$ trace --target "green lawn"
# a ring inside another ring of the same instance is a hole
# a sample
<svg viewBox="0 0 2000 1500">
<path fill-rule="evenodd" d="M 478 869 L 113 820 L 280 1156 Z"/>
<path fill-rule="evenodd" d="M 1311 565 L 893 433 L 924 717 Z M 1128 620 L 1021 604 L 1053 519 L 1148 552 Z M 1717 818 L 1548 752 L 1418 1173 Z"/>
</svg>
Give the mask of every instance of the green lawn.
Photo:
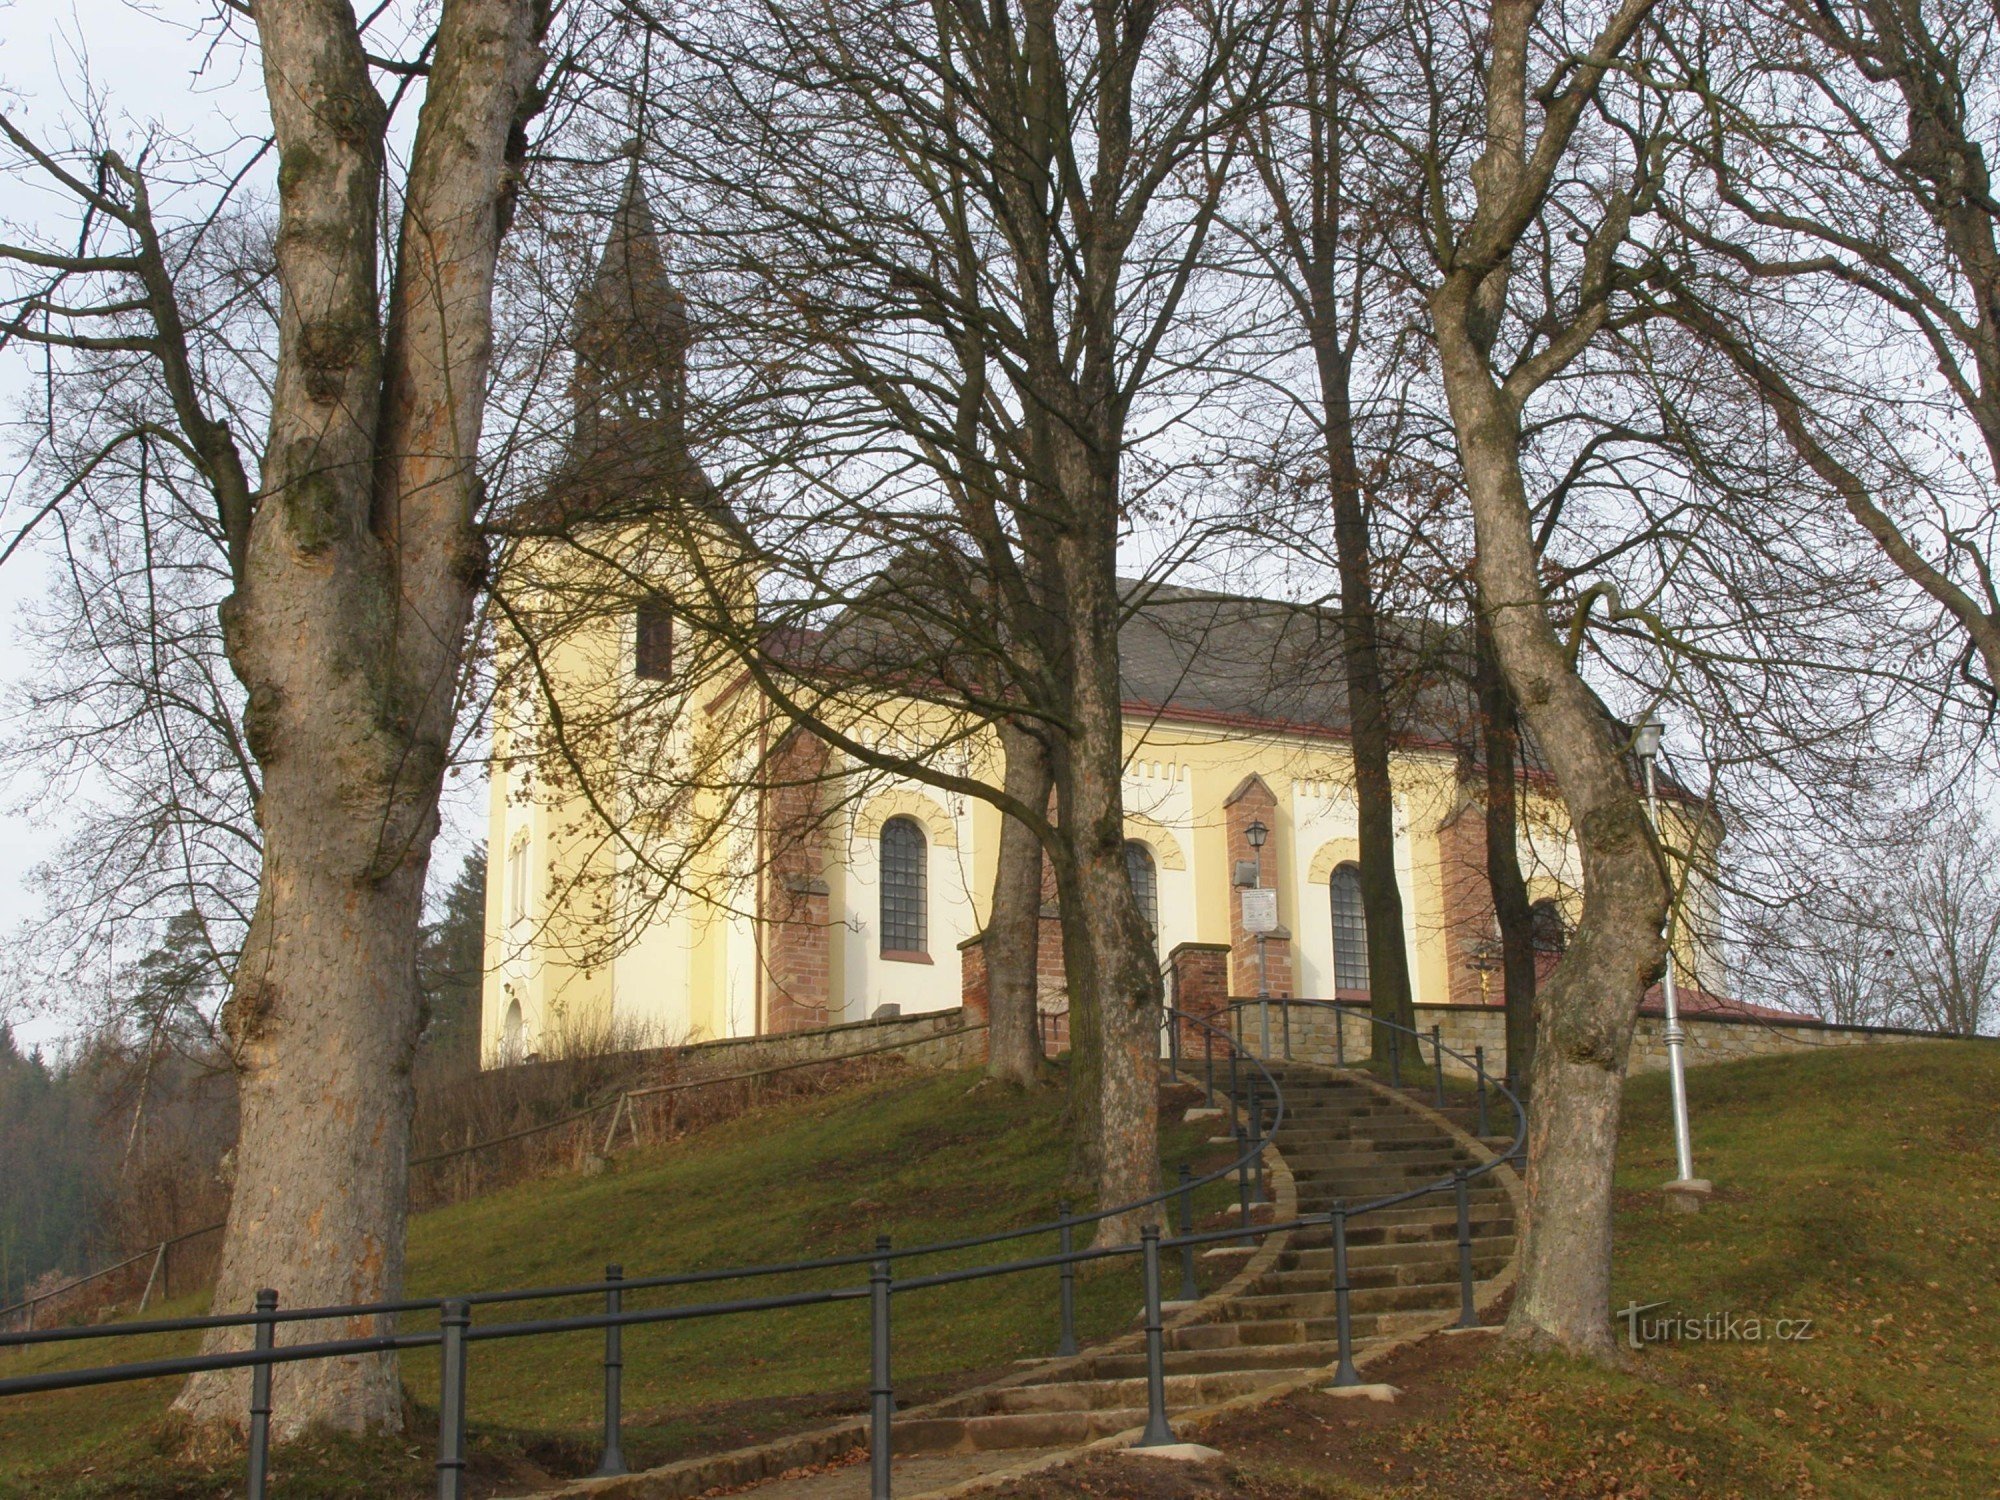
<svg viewBox="0 0 2000 1500">
<path fill-rule="evenodd" d="M 1555 1357 L 1524 1359 L 1492 1344 L 1475 1360 L 1438 1346 L 1389 1377 L 1409 1384 L 1405 1406 L 1350 1427 L 1351 1410 L 1314 1396 L 1204 1436 L 1233 1456 L 1203 1494 L 1275 1500 L 1360 1496 L 1539 1496 L 1772 1500 L 1794 1496 L 1958 1500 L 2000 1497 L 2000 1045 L 1924 1043 L 1845 1049 L 1695 1068 L 1689 1075 L 1697 1170 L 1719 1189 L 1701 1215 L 1670 1214 L 1656 1189 L 1675 1173 L 1664 1075 L 1635 1079 L 1627 1093 L 1618 1182 L 1615 1306 L 1667 1301 L 1657 1315 L 1761 1317 L 1763 1339 L 1649 1344 L 1618 1372 Z M 1811 1319 L 1811 1339 L 1775 1340 L 1775 1319 Z"/>
<path fill-rule="evenodd" d="M 632 1276 L 852 1253 L 886 1232 L 900 1245 L 932 1242 L 1053 1217 L 1067 1158 L 1058 1088 L 1026 1095 L 949 1074 L 900 1079 L 757 1112 L 664 1148 L 623 1156 L 608 1175 L 540 1180 L 420 1218 L 412 1228 L 409 1285 L 423 1295 L 592 1280 L 614 1259 Z M 846 1304 L 630 1329 L 625 1336 L 626 1455 L 636 1466 L 821 1422 L 862 1408 L 867 1377 L 866 1304 Z M 162 1383 L 0 1401 L 0 1495 L 195 1497 L 240 1493 L 240 1463 L 230 1455 L 211 1465 L 185 1460 L 164 1412 L 173 1387 Z M 473 1345 L 469 1417 L 478 1469 L 497 1478 L 586 1472 L 595 1462 L 601 1333 Z M 1053 1348 L 1057 1334 L 1056 1274 L 1042 1271 L 902 1295 L 894 1304 L 898 1390 L 915 1398 Z M 407 1443 L 307 1442 L 284 1452 L 274 1496 L 423 1494 L 428 1484 L 438 1361 L 430 1350 L 406 1356 L 402 1373 L 414 1407 Z M 1123 1260 L 1080 1278 L 1079 1321 L 1086 1338 L 1126 1328 L 1138 1301 L 1136 1266 Z M 671 1293 L 680 1302 L 751 1296 L 866 1280 L 854 1270 Z M 146 1357 L 193 1346 L 165 1338 L 104 1341 L 70 1363 Z M 1200 1145 L 1206 1129 L 1173 1124 L 1167 1131 L 1167 1161 L 1218 1159 Z M 480 1323 L 577 1311 L 575 1304 L 480 1310 Z M 57 1363 L 54 1354 L 0 1355 L 0 1372 L 25 1373 Z M 919 1273 L 992 1255 L 900 1264 Z M 1052 1237 L 1017 1243 L 1015 1255 L 1047 1254 Z M 1205 1210 L 1234 1199 L 1222 1183 L 1205 1191 Z M 203 1310 L 191 1300 L 163 1310 L 163 1316 Z"/>
</svg>

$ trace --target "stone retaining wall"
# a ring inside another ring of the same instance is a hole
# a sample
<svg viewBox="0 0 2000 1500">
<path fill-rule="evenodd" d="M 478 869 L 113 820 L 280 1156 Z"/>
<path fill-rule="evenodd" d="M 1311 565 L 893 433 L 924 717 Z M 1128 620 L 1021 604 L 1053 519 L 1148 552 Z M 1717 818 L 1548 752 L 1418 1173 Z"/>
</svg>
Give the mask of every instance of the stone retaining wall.
<svg viewBox="0 0 2000 1500">
<path fill-rule="evenodd" d="M 715 1040 L 676 1049 L 675 1057 L 683 1076 L 696 1077 L 753 1071 L 796 1062 L 830 1060 L 894 1047 L 914 1066 L 943 1070 L 984 1061 L 986 1044 L 984 1028 L 972 1026 L 960 1007 L 913 1015 L 851 1022 L 783 1034 Z"/>
<path fill-rule="evenodd" d="M 1683 1017 L 1684 1057 L 1688 1065 L 1786 1053 L 1821 1047 L 1955 1039 L 1930 1033 L 1888 1027 L 1842 1026 L 1807 1020 L 1787 1021 L 1730 1016 Z M 1323 1005 L 1284 1006 L 1276 1000 L 1268 1004 L 1271 1055 L 1282 1055 L 1288 1009 L 1292 1057 L 1313 1062 L 1360 1061 L 1371 1056 L 1370 1035 L 1377 1030 L 1368 1023 L 1366 1005 L 1342 1003 L 1338 1015 L 1342 1035 L 1336 1040 L 1334 1011 Z M 1469 1076 L 1471 1069 L 1450 1055 L 1453 1051 L 1471 1057 L 1481 1047 L 1490 1077 L 1505 1074 L 1505 1018 L 1498 1006 L 1447 1004 L 1416 1007 L 1418 1028 L 1427 1033 L 1435 1025 L 1446 1050 L 1446 1075 Z M 1649 1014 L 1639 1017 L 1628 1068 L 1629 1073 L 1663 1070 L 1667 1065 L 1663 1017 Z M 1262 1026 L 1258 1001 L 1237 1001 L 1244 1044 L 1252 1051 L 1262 1051 Z M 1427 1045 L 1421 1049 L 1427 1064 L 1431 1056 Z"/>
</svg>

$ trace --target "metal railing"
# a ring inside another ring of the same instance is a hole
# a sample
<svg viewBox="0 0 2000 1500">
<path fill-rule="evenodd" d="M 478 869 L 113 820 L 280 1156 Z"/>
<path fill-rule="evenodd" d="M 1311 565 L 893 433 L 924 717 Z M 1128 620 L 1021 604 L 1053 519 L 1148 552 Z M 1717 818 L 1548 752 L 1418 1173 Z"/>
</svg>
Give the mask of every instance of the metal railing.
<svg viewBox="0 0 2000 1500">
<path fill-rule="evenodd" d="M 435 1465 L 439 1500 L 463 1500 L 467 1377 L 472 1344 L 589 1331 L 603 1332 L 603 1440 L 598 1475 L 626 1473 L 621 1437 L 624 1328 L 867 1300 L 870 1311 L 868 1444 L 872 1500 L 890 1500 L 894 1405 L 891 1335 L 893 1297 L 992 1277 L 1057 1270 L 1060 1320 L 1058 1357 L 1077 1353 L 1074 1285 L 1077 1266 L 1137 1254 L 1142 1266 L 1148 1417 L 1140 1447 L 1175 1442 L 1166 1407 L 1160 1256 L 1169 1249 L 1181 1252 L 1182 1300 L 1197 1300 L 1193 1261 L 1199 1248 L 1318 1227 L 1328 1228 L 1333 1239 L 1338 1357 L 1334 1385 L 1355 1384 L 1345 1229 L 1349 1219 L 1442 1191 L 1457 1192 L 1463 1327 L 1475 1322 L 1466 1186 L 1505 1158 L 1354 1207 L 1339 1203 L 1329 1212 L 1258 1225 L 1250 1208 L 1252 1174 L 1262 1199 L 1263 1151 L 1285 1118 L 1282 1088 L 1267 1064 L 1207 1017 L 1166 1008 L 1162 1054 L 1174 1078 L 1183 1075 L 1186 1033 L 1202 1036 L 1207 1094 L 1216 1097 L 1218 1043 L 1226 1061 L 1239 1152 L 1231 1162 L 1199 1176 L 1183 1165 L 1173 1186 L 1138 1200 L 1078 1215 L 1061 1206 L 1056 1220 L 898 1250 L 885 1235 L 867 1252 L 773 1264 L 628 1278 L 613 1264 L 599 1282 L 340 1306 L 279 1309 L 276 1292 L 261 1291 L 252 1312 L 0 1335 L 0 1348 L 227 1328 L 251 1328 L 251 1348 L 0 1378 L 0 1397 L 231 1369 L 252 1371 L 247 1440 L 247 1495 L 265 1500 L 269 1470 L 272 1370 L 277 1364 L 433 1347 L 440 1349 L 438 1434 Z M 633 1308 L 624 1299 L 636 1291 L 706 1285 L 866 1266 L 866 1282 L 691 1305 Z M 280 1344 L 279 1325 L 436 1311 L 438 1330 Z M 897 1278 L 896 1263 L 1052 1234 L 1058 1237 L 1057 1252 Z M 1138 1243 L 1075 1248 L 1076 1228 L 1171 1202 L 1178 1207 L 1179 1233 L 1163 1239 L 1158 1223 L 1143 1224 Z M 1193 1191 L 1233 1175 L 1237 1178 L 1240 1223 L 1203 1232 L 1193 1228 Z M 474 1308 L 601 1297 L 602 1312 L 474 1325 Z M 1519 1122 L 1512 1157 L 1525 1136 L 1525 1117 L 1509 1092 Z"/>
<path fill-rule="evenodd" d="M 615 1265 L 597 1282 L 348 1305 L 280 1309 L 275 1291 L 261 1291 L 251 1312 L 0 1334 L 0 1348 L 23 1348 L 93 1339 L 247 1328 L 253 1333 L 250 1348 L 120 1363 L 0 1379 L 0 1397 L 233 1369 L 253 1372 L 248 1414 L 247 1491 L 252 1500 L 265 1500 L 269 1467 L 272 1370 L 277 1364 L 433 1347 L 441 1351 L 436 1469 L 440 1500 L 455 1500 L 463 1494 L 466 1372 L 471 1344 L 594 1330 L 604 1331 L 604 1442 L 599 1474 L 625 1472 L 619 1429 L 622 1404 L 622 1330 L 627 1327 L 756 1313 L 867 1299 L 871 1308 L 870 1436 L 878 1500 L 887 1498 L 893 1389 L 889 1359 L 889 1298 L 899 1294 L 996 1276 L 1055 1269 L 1061 1274 L 1061 1353 L 1076 1352 L 1074 1280 L 1078 1265 L 1138 1253 L 1147 1269 L 1149 1365 L 1162 1430 L 1165 1425 L 1158 1287 L 1159 1229 L 1145 1225 L 1139 1243 L 1075 1248 L 1076 1229 L 1177 1199 L 1184 1231 L 1191 1227 L 1193 1190 L 1234 1175 L 1245 1181 L 1265 1142 L 1245 1139 L 1236 1159 L 1197 1177 L 1184 1168 L 1174 1186 L 1140 1199 L 1077 1215 L 1062 1204 L 1057 1220 L 900 1249 L 881 1237 L 872 1251 L 771 1264 L 629 1278 Z M 867 1283 L 681 1306 L 634 1308 L 624 1304 L 631 1292 L 720 1283 L 866 1267 Z M 439 1316 L 439 1329 L 281 1344 L 276 1336 L 281 1325 L 432 1312 Z M 898 1279 L 895 1262 L 971 1250 L 1047 1234 L 1058 1236 L 1059 1252 Z M 602 1297 L 604 1311 L 474 1326 L 473 1308 L 556 1300 Z M 1162 1024 L 1196 1027 L 1235 1058 L 1239 1048 L 1208 1019 L 1168 1014 Z M 1170 1243 L 1185 1248 L 1237 1235 L 1232 1229 L 1206 1235 L 1185 1234 Z M 1283 1105 L 1268 1067 L 1251 1059 L 1280 1110 Z"/>
</svg>

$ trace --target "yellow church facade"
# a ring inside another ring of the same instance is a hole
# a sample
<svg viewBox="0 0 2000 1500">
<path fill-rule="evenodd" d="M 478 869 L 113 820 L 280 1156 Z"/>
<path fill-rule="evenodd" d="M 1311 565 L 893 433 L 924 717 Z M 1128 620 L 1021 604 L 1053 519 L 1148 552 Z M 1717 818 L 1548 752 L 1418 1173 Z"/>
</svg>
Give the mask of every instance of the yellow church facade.
<svg viewBox="0 0 2000 1500">
<path fill-rule="evenodd" d="M 659 495 L 705 493 L 683 438 L 689 323 L 634 176 L 578 315 L 572 439 L 543 517 L 575 518 L 592 539 L 519 548 L 509 571 L 490 777 L 483 1050 L 489 1061 L 553 1054 L 589 1041 L 681 1043 L 953 1008 L 962 999 L 961 949 L 984 930 L 1000 841 L 1001 813 L 981 798 L 857 764 L 830 737 L 999 785 L 996 737 L 937 705 L 883 689 L 823 699 L 822 738 L 778 712 L 731 653 L 688 619 L 690 556 L 708 557 L 696 526 L 661 544 L 646 523 Z M 1337 616 L 1321 609 L 1135 579 L 1120 636 L 1125 714 L 1127 863 L 1163 960 L 1181 943 L 1228 945 L 1233 992 L 1336 1000 L 1366 994 L 1367 956 L 1357 876 L 1357 819 Z M 1406 684 L 1393 759 L 1396 865 L 1410 971 L 1418 1004 L 1498 1002 L 1472 704 L 1454 633 L 1419 630 L 1391 651 Z M 1530 776 L 1519 852 L 1550 959 L 1574 917 L 1579 869 L 1552 790 Z M 1683 902 L 1683 932 L 1713 933 L 1713 905 L 1697 891 Z M 746 573 L 725 606 L 755 618 L 758 582 Z M 1246 890 L 1265 920 L 1275 899 L 1276 930 L 1246 931 Z M 1066 1000 L 1045 966 L 1045 1006 L 1059 1016 Z M 1687 977 L 1703 987 L 1697 942 L 1683 947 Z"/>
</svg>

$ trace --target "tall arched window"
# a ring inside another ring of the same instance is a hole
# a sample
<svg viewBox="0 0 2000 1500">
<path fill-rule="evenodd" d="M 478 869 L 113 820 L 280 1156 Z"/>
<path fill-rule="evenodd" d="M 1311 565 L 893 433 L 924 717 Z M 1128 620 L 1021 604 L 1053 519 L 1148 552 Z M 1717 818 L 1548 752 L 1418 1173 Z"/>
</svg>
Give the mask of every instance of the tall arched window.
<svg viewBox="0 0 2000 1500">
<path fill-rule="evenodd" d="M 1136 900 L 1149 931 L 1157 935 L 1159 927 L 1158 888 L 1156 864 L 1150 847 L 1142 841 L 1128 840 L 1124 846 L 1128 878 Z"/>
<path fill-rule="evenodd" d="M 926 896 L 926 838 L 915 819 L 900 815 L 886 821 L 881 827 L 881 952 L 924 954 L 927 950 Z"/>
<path fill-rule="evenodd" d="M 1349 863 L 1340 865 L 1333 871 L 1330 882 L 1335 986 L 1337 991 L 1367 993 L 1370 987 L 1367 929 L 1358 866 Z"/>
</svg>

